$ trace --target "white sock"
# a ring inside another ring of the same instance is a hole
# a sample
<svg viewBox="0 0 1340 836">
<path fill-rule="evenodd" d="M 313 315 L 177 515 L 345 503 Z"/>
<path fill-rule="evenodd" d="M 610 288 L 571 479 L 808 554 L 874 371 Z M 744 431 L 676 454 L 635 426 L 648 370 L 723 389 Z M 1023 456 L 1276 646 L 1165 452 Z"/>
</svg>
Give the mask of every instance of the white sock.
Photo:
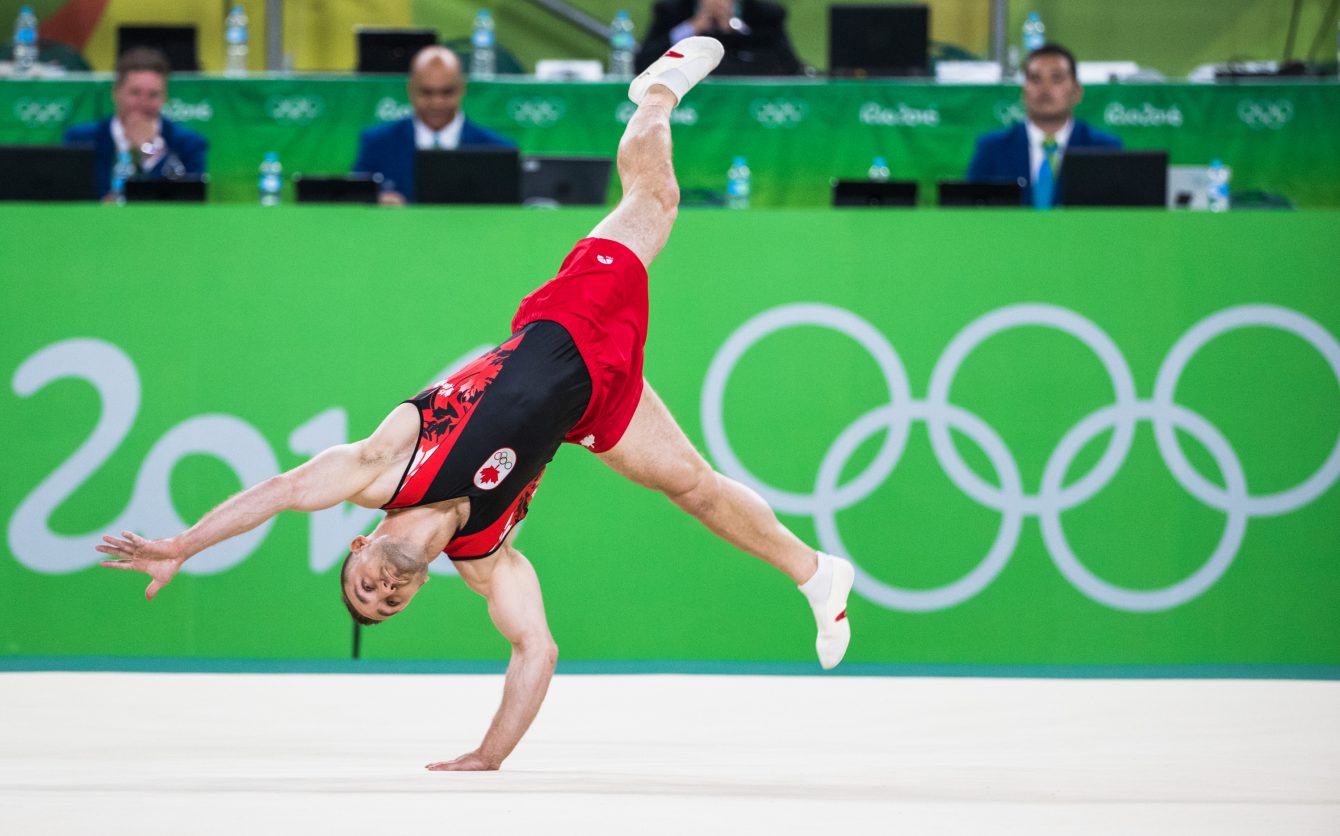
<svg viewBox="0 0 1340 836">
<path fill-rule="evenodd" d="M 832 564 L 832 559 L 828 554 L 817 552 L 818 566 L 813 576 L 798 587 L 810 603 L 816 609 L 826 604 L 831 591 L 833 573 Z"/>
</svg>

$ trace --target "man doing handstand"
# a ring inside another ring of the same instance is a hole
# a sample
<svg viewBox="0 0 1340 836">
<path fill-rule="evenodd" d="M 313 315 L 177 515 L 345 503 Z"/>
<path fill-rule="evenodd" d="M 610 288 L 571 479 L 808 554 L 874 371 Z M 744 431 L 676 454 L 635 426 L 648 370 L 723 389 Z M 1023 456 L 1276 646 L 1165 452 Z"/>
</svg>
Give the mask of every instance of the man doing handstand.
<svg viewBox="0 0 1340 836">
<path fill-rule="evenodd" d="M 756 492 L 714 471 L 688 440 L 641 372 L 648 313 L 646 269 L 667 241 L 677 211 L 678 189 L 671 158 L 670 113 L 688 91 L 714 68 L 723 54 L 718 41 L 695 36 L 677 44 L 631 83 L 629 96 L 638 106 L 619 143 L 617 165 L 623 191 L 619 204 L 566 257 L 557 275 L 521 301 L 507 341 L 393 410 L 369 438 L 330 448 L 294 470 L 273 477 L 225 501 L 181 535 L 152 541 L 129 532 L 103 538 L 104 567 L 142 571 L 152 577 L 145 594 L 152 599 L 187 559 L 216 543 L 254 528 L 283 510 L 316 511 L 347 501 L 387 512 L 370 535 L 355 537 L 341 573 L 342 591 L 351 614 L 362 623 L 377 623 L 402 611 L 426 581 L 428 563 L 445 551 L 468 586 L 487 600 L 490 618 L 512 647 L 500 708 L 478 748 L 453 760 L 428 765 L 431 770 L 496 770 L 528 729 L 544 698 L 558 658 L 534 569 L 511 542 L 545 468 L 562 442 L 580 443 L 623 477 L 661 492 L 727 542 L 779 569 L 798 584 L 810 603 L 818 626 L 817 651 L 823 668 L 835 667 L 846 651 L 851 632 L 844 610 L 855 572 L 848 561 L 811 550 L 784 527 Z"/>
</svg>

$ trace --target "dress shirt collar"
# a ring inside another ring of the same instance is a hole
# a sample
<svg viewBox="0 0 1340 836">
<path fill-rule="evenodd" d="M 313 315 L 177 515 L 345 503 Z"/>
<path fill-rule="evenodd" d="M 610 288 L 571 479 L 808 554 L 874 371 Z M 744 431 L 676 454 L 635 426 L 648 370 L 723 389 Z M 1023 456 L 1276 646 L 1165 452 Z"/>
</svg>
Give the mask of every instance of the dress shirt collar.
<svg viewBox="0 0 1340 836">
<path fill-rule="evenodd" d="M 417 149 L 430 149 L 434 148 L 455 149 L 459 146 L 464 120 L 463 111 L 458 111 L 455 117 L 442 130 L 434 132 L 429 128 L 415 115 L 413 121 L 415 136 L 415 144 Z"/>
<path fill-rule="evenodd" d="M 1042 146 L 1047 134 L 1040 128 L 1030 121 L 1026 121 L 1025 125 L 1028 139 L 1030 163 L 1030 181 L 1036 181 L 1043 157 Z M 1058 147 L 1057 153 L 1058 157 L 1062 156 L 1069 142 L 1074 126 L 1074 121 L 1072 117 L 1053 135 Z"/>
</svg>

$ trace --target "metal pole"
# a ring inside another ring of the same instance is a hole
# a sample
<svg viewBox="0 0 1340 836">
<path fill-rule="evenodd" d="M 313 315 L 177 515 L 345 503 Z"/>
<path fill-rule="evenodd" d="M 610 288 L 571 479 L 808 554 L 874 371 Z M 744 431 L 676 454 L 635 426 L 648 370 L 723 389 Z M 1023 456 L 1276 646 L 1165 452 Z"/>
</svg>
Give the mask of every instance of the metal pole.
<svg viewBox="0 0 1340 836">
<path fill-rule="evenodd" d="M 992 58 L 999 63 L 1001 70 L 1001 76 L 1002 82 L 1008 80 L 1010 72 L 1008 50 L 1008 0 L 992 0 Z"/>
<path fill-rule="evenodd" d="M 266 0 L 266 70 L 272 72 L 278 72 L 284 70 L 283 22 L 283 0 Z"/>
<path fill-rule="evenodd" d="M 603 41 L 608 41 L 610 34 L 610 27 L 585 12 L 570 5 L 562 0 L 528 0 L 534 5 L 550 13 L 583 31 Z"/>
</svg>

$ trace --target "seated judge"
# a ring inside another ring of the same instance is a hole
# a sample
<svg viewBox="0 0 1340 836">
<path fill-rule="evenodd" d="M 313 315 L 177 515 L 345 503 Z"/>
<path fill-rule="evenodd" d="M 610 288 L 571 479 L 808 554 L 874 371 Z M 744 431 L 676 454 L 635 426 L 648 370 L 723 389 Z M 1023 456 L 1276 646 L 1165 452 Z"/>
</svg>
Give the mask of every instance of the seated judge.
<svg viewBox="0 0 1340 836">
<path fill-rule="evenodd" d="M 459 57 L 449 49 L 439 46 L 428 46 L 419 51 L 413 59 L 407 87 L 414 116 L 365 129 L 360 136 L 358 154 L 352 170 L 358 174 L 381 174 L 384 179 L 380 201 L 384 204 L 412 203 L 415 199 L 415 149 L 452 149 L 483 146 L 512 147 L 514 142 L 467 119 L 460 107 L 467 87 Z"/>
<path fill-rule="evenodd" d="M 1074 118 L 1074 109 L 1082 99 L 1083 89 L 1078 80 L 1074 56 L 1062 46 L 1049 43 L 1030 53 L 1025 62 L 1023 98 L 1027 121 L 979 137 L 967 175 L 969 181 L 1015 181 L 1024 187 L 1023 202 L 1041 208 L 1056 206 L 1066 150 L 1073 147 L 1121 147 L 1121 140 Z"/>
<path fill-rule="evenodd" d="M 786 9 L 780 4 L 766 0 L 658 0 L 653 7 L 653 19 L 640 47 L 635 63 L 636 71 L 640 73 L 674 44 L 685 38 L 697 35 L 710 36 L 719 40 L 726 51 L 714 75 L 794 75 L 802 72 L 803 66 L 795 54 L 785 29 Z"/>
<path fill-rule="evenodd" d="M 112 171 L 120 152 L 129 151 L 139 179 L 174 179 L 204 175 L 208 142 L 201 134 L 176 124 L 161 115 L 165 103 L 170 65 L 163 52 L 150 48 L 138 47 L 127 50 L 117 60 L 112 94 L 114 114 L 99 121 L 71 126 L 64 134 L 64 143 L 71 145 L 92 145 L 95 149 L 95 173 L 97 193 L 106 199 L 110 194 Z"/>
</svg>

